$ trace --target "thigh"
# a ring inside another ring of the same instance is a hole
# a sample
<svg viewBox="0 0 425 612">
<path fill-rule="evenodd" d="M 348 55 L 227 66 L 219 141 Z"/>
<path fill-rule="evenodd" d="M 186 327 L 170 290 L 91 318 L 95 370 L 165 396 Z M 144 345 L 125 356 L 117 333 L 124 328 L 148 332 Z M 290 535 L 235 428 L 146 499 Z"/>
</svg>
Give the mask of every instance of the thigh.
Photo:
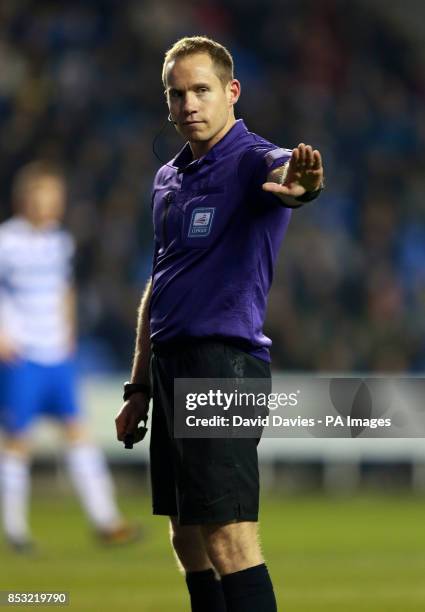
<svg viewBox="0 0 425 612">
<path fill-rule="evenodd" d="M 43 370 L 43 375 L 46 387 L 45 402 L 43 408 L 43 412 L 47 415 L 61 421 L 75 421 L 80 412 L 77 394 L 77 377 L 75 364 L 73 360 L 68 360 L 53 366 L 46 366 Z"/>
<path fill-rule="evenodd" d="M 3 364 L 1 367 L 1 397 L 2 413 L 1 420 L 2 426 L 9 435 L 20 435 L 26 432 L 40 413 L 42 408 L 43 398 L 43 383 L 40 371 L 37 365 L 27 361 L 20 361 L 14 364 Z"/>
<path fill-rule="evenodd" d="M 201 532 L 205 540 L 210 543 L 220 543 L 229 547 L 237 547 L 244 548 L 257 547 L 259 543 L 258 536 L 258 522 L 238 522 L 201 525 L 200 527 Z"/>
</svg>

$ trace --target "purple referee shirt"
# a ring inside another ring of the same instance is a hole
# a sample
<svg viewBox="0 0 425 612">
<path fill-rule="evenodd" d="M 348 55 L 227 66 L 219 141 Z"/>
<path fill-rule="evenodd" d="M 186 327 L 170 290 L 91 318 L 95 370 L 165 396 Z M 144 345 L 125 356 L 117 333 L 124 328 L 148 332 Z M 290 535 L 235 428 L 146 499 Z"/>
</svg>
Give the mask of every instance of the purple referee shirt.
<svg viewBox="0 0 425 612">
<path fill-rule="evenodd" d="M 255 356 L 270 362 L 269 349 L 271 341 L 263 332 L 268 293 L 271 285 L 276 258 L 291 216 L 291 210 L 282 206 L 277 196 L 263 191 L 261 187 L 271 169 L 281 165 L 290 158 L 292 151 L 280 148 L 248 130 L 242 120 L 237 120 L 235 124 L 207 154 L 194 161 L 188 142 L 174 159 L 159 169 L 154 180 L 152 200 L 155 243 L 152 276 L 152 294 L 150 302 L 150 325 L 152 342 L 159 344 L 189 339 L 215 337 L 232 343 Z"/>
</svg>

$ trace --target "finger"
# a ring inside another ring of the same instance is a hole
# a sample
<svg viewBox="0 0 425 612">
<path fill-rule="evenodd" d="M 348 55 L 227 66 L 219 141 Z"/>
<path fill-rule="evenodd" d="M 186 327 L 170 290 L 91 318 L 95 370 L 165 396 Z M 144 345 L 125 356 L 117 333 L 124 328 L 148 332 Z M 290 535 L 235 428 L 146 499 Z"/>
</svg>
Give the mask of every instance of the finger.
<svg viewBox="0 0 425 612">
<path fill-rule="evenodd" d="M 134 441 L 135 443 L 134 436 L 131 434 L 126 434 L 123 441 L 126 449 L 132 449 L 133 447 Z"/>
<path fill-rule="evenodd" d="M 123 441 L 126 434 L 126 428 L 117 428 L 117 440 L 119 441 Z"/>
<path fill-rule="evenodd" d="M 309 169 L 313 167 L 314 163 L 313 148 L 309 145 L 307 145 L 305 149 L 306 157 L 305 155 L 305 160 L 306 168 L 308 168 Z"/>
<path fill-rule="evenodd" d="M 146 434 L 147 430 L 146 426 L 140 426 L 135 431 L 126 433 L 123 440 L 126 448 L 132 448 L 134 443 L 135 444 L 143 440 Z"/>
<path fill-rule="evenodd" d="M 298 145 L 299 153 L 299 164 L 302 168 L 305 164 L 305 160 L 306 156 L 305 146 L 306 147 L 305 143 L 301 143 Z"/>
<path fill-rule="evenodd" d="M 262 189 L 267 192 L 283 194 L 288 195 L 292 195 L 293 191 L 292 186 L 279 185 L 279 184 L 272 182 L 267 182 L 262 185 Z"/>
<path fill-rule="evenodd" d="M 124 416 L 123 415 L 119 415 L 115 420 L 116 429 L 117 435 L 117 440 L 122 441 L 124 437 L 125 433 L 127 429 L 127 419 L 122 417 Z"/>
<path fill-rule="evenodd" d="M 134 435 L 134 442 L 136 443 L 144 439 L 145 436 L 147 431 L 146 427 L 139 427 L 136 431 Z"/>
<path fill-rule="evenodd" d="M 289 162 L 289 166 L 290 168 L 294 168 L 297 164 L 299 159 L 299 152 L 298 148 L 294 148 Z"/>
<path fill-rule="evenodd" d="M 138 425 L 139 421 L 135 418 L 131 416 L 130 417 L 127 421 L 127 423 L 125 429 L 126 434 L 133 434 L 136 432 Z"/>
<path fill-rule="evenodd" d="M 278 193 L 286 193 L 288 190 L 288 188 L 282 185 L 272 182 L 267 182 L 262 185 L 262 188 L 264 191 Z"/>
<path fill-rule="evenodd" d="M 313 169 L 315 169 L 316 170 L 321 168 L 322 166 L 322 160 L 320 152 L 318 150 L 314 150 L 313 153 L 314 162 Z"/>
</svg>

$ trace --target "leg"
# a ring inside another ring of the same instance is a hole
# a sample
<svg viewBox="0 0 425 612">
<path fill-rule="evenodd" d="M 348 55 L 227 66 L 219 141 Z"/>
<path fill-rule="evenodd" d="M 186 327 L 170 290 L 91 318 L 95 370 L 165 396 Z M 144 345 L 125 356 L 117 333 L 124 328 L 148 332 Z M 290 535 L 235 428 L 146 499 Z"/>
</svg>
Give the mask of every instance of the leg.
<svg viewBox="0 0 425 612">
<path fill-rule="evenodd" d="M 170 518 L 170 538 L 180 569 L 186 572 L 186 582 L 190 595 L 192 612 L 227 612 L 220 580 L 217 577 L 206 550 L 200 527 L 196 525 L 180 526 L 175 516 Z"/>
<path fill-rule="evenodd" d="M 67 448 L 65 455 L 65 460 L 70 477 L 84 509 L 102 542 L 108 544 L 125 543 L 138 539 L 139 529 L 125 523 L 117 506 L 115 499 L 114 485 L 104 456 L 100 449 L 92 442 L 81 420 L 79 404 L 77 394 L 77 379 L 74 364 L 70 359 L 51 367 L 48 373 L 50 382 L 49 389 L 49 401 L 46 409 L 49 414 L 57 419 L 61 425 Z"/>
<path fill-rule="evenodd" d="M 207 552 L 212 562 L 222 577 L 222 585 L 225 598 L 227 612 L 276 612 L 277 608 L 272 584 L 259 546 L 257 522 L 239 522 L 216 524 L 208 524 L 201 527 Z"/>
<path fill-rule="evenodd" d="M 163 368 L 154 354 L 152 360 L 152 372 L 153 406 L 151 418 L 150 461 L 153 513 L 170 516 L 170 538 L 180 570 L 186 572 L 186 582 L 190 597 L 192 612 L 226 612 L 221 582 L 217 577 L 206 552 L 200 528 L 195 524 L 181 526 L 177 520 L 178 506 L 176 496 L 176 467 L 178 462 L 173 437 L 167 424 L 166 412 L 171 410 L 173 391 L 173 372 L 169 365 Z"/>
<path fill-rule="evenodd" d="M 5 438 L 3 450 L 0 462 L 0 484 L 2 521 L 5 535 L 10 545 L 18 552 L 28 552 L 32 548 L 27 515 L 28 511 L 30 490 L 30 467 L 29 463 L 30 449 L 30 429 L 37 416 L 40 405 L 41 382 L 37 368 L 28 362 L 21 361 L 17 364 L 0 366 L 1 403 L 3 408 L 1 418 L 1 425 L 5 433 Z"/>
<path fill-rule="evenodd" d="M 66 460 L 67 466 L 71 479 L 79 497 L 82 505 L 90 520 L 94 525 L 101 540 L 105 543 L 125 543 L 138 539 L 139 529 L 126 523 L 122 517 L 115 500 L 114 486 L 103 453 L 90 440 L 85 428 L 77 419 L 71 419 L 63 422 L 62 427 L 64 436 L 67 443 Z"/>
<path fill-rule="evenodd" d="M 103 455 L 98 448 L 88 441 L 88 437 L 85 430 L 79 422 L 73 419 L 62 424 L 63 433 L 67 444 L 66 461 L 68 472 L 85 511 L 95 526 L 101 529 L 118 526 L 121 521 L 120 515 L 115 503 L 113 485 Z"/>
<path fill-rule="evenodd" d="M 31 548 L 30 534 L 27 515 L 28 513 L 30 485 L 29 450 L 28 437 L 23 435 L 15 436 L 10 435 L 5 442 L 0 464 L 0 482 L 2 523 L 7 540 L 13 548 L 19 552 L 25 552 Z"/>
<path fill-rule="evenodd" d="M 215 342 L 192 346 L 188 349 L 164 351 L 154 347 L 153 368 L 153 382 L 154 410 L 152 418 L 151 457 L 159 468 L 152 473 L 158 472 L 158 483 L 163 489 L 163 481 L 172 478 L 169 488 L 170 505 L 175 509 L 167 514 L 178 515 L 180 525 L 201 525 L 206 551 L 211 563 L 222 576 L 221 586 L 225 596 L 226 612 L 275 612 L 276 606 L 271 582 L 259 548 L 255 523 L 258 519 L 259 483 L 257 449 L 258 439 L 185 438 L 179 439 L 173 437 L 174 400 L 173 385 L 174 378 L 208 378 L 244 376 L 265 379 L 264 388 L 267 392 L 270 385 L 270 370 L 269 365 L 241 352 Z M 164 452 L 152 455 L 152 438 L 155 442 L 155 411 L 157 407 L 163 417 L 163 430 L 167 439 L 168 459 L 164 458 Z M 199 596 L 199 610 L 205 610 L 208 599 L 205 589 Z M 154 505 L 154 512 L 164 514 L 167 503 Z M 153 486 L 154 498 L 158 497 Z"/>
<path fill-rule="evenodd" d="M 264 563 L 259 543 L 258 534 L 258 523 L 245 521 L 220 524 L 208 524 L 202 526 L 202 533 L 204 538 L 206 550 L 215 567 L 221 576 L 239 571 Z"/>
<path fill-rule="evenodd" d="M 176 517 L 170 517 L 170 540 L 175 553 L 177 562 L 180 570 L 188 572 L 194 572 L 214 569 L 206 551 L 202 534 L 199 526 L 180 526 L 177 521 Z"/>
</svg>

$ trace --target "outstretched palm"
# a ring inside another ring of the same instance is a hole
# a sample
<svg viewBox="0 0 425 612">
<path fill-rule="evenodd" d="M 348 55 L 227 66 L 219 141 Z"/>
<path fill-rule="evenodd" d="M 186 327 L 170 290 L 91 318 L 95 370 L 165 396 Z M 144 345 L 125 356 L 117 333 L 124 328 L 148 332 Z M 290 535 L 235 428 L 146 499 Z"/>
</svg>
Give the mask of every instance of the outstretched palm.
<svg viewBox="0 0 425 612">
<path fill-rule="evenodd" d="M 288 165 L 286 176 L 282 185 L 275 182 L 265 182 L 262 187 L 265 191 L 296 197 L 302 196 L 307 191 L 315 191 L 321 187 L 323 179 L 323 169 L 321 156 L 319 150 L 313 150 L 311 146 L 300 143 L 297 147 L 293 149 L 292 155 Z"/>
</svg>

